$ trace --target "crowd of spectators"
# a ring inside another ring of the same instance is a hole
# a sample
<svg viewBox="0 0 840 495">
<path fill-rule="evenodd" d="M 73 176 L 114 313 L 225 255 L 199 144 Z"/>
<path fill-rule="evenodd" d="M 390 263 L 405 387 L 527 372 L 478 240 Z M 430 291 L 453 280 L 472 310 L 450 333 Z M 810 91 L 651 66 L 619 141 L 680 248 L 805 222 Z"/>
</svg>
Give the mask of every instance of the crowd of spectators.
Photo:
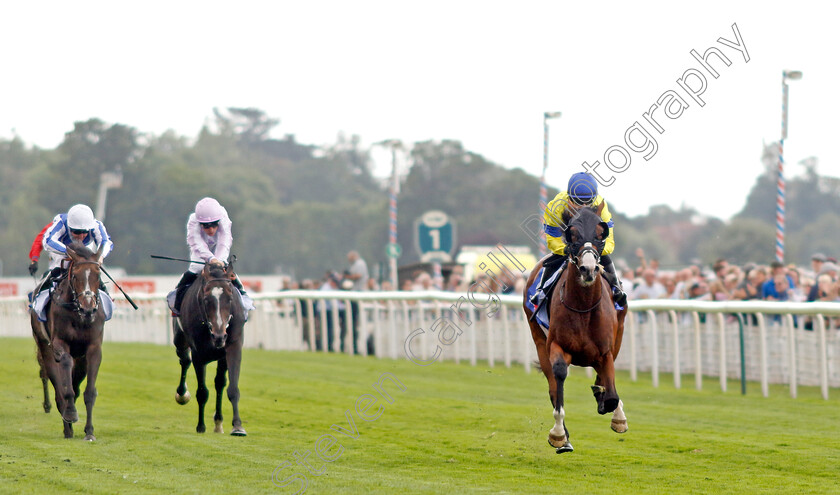
<svg viewBox="0 0 840 495">
<path fill-rule="evenodd" d="M 838 276 L 840 269 L 835 258 L 819 253 L 813 254 L 810 267 L 801 267 L 791 264 L 787 265 L 774 261 L 766 265 L 753 263 L 747 263 L 742 266 L 728 263 L 726 259 L 718 259 L 706 272 L 700 263 L 676 270 L 661 270 L 656 260 L 647 261 L 644 253 L 640 248 L 636 253 L 640 262 L 634 270 L 625 265 L 621 269 L 622 282 L 629 299 L 686 299 L 716 301 L 739 300 L 789 301 L 794 302 L 819 301 L 840 301 L 840 282 Z"/>
<path fill-rule="evenodd" d="M 793 264 L 786 265 L 777 261 L 766 264 L 747 263 L 742 266 L 728 263 L 726 259 L 718 259 L 706 272 L 699 262 L 678 270 L 660 270 L 656 260 L 647 261 L 643 252 L 640 248 L 636 253 L 639 260 L 638 268 L 622 267 L 621 278 L 629 301 L 647 299 L 680 299 L 710 301 L 762 301 L 811 302 L 815 301 L 840 302 L 840 268 L 835 258 L 819 253 L 813 254 L 809 267 L 800 267 Z M 827 328 L 840 328 L 840 319 L 826 319 Z M 804 319 L 804 329 L 813 329 L 813 320 L 809 317 Z M 777 316 L 772 321 L 781 321 Z"/>
<path fill-rule="evenodd" d="M 768 264 L 747 263 L 741 266 L 719 259 L 708 267 L 699 262 L 677 269 L 662 269 L 656 259 L 648 260 L 643 250 L 639 248 L 635 253 L 639 261 L 634 269 L 620 259 L 616 264 L 622 284 L 629 301 L 646 299 L 681 299 L 706 301 L 755 300 L 803 302 L 810 301 L 829 301 L 840 302 L 840 270 L 837 259 L 820 253 L 814 253 L 809 267 L 801 267 L 791 264 L 787 265 L 774 261 Z M 492 276 L 479 272 L 473 281 L 465 278 L 463 267 L 455 265 L 444 277 L 419 269 L 403 280 L 399 291 L 419 291 L 440 290 L 454 292 L 473 292 L 503 294 L 522 294 L 528 273 L 516 274 L 511 271 Z M 357 252 L 352 251 L 347 254 L 348 265 L 343 272 L 327 271 L 321 280 L 287 281 L 281 289 L 293 290 L 298 289 L 328 291 L 352 290 L 357 291 L 393 291 L 390 280 L 378 281 L 369 275 L 367 265 Z M 349 309 L 343 300 L 316 302 L 313 306 L 318 332 L 316 346 L 320 348 L 320 319 L 323 314 L 339 314 L 341 351 L 347 332 L 348 312 L 352 314 L 354 351 L 358 353 L 357 347 L 359 304 L 351 301 Z M 328 341 L 333 341 L 334 325 L 333 318 L 327 318 Z M 301 310 L 304 319 L 308 317 L 306 304 L 301 300 Z M 373 353 L 372 342 L 368 342 L 368 352 Z M 806 328 L 810 328 L 810 322 L 806 322 Z M 839 322 L 830 323 L 831 328 Z M 331 307 L 337 303 L 336 311 Z"/>
</svg>

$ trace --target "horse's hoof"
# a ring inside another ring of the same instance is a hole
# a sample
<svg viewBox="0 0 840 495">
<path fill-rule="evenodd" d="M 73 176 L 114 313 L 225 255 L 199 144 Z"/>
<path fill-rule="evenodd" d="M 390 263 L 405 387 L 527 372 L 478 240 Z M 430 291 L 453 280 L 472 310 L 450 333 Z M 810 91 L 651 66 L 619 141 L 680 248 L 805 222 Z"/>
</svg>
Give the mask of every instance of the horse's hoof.
<svg viewBox="0 0 840 495">
<path fill-rule="evenodd" d="M 179 395 L 176 391 L 176 394 L 175 399 L 178 404 L 183 405 L 187 404 L 190 400 L 191 396 L 188 390 L 184 395 Z"/>
<path fill-rule="evenodd" d="M 565 444 L 560 447 L 556 449 L 556 453 L 559 454 L 570 452 L 573 452 L 574 450 L 570 442 L 566 441 Z"/>
<path fill-rule="evenodd" d="M 51 405 L 47 403 L 45 403 L 44 405 L 43 403 L 44 412 L 46 413 L 50 413 L 51 411 Z"/>
<path fill-rule="evenodd" d="M 629 428 L 626 420 L 619 420 L 613 419 L 611 422 L 611 429 L 617 433 L 625 433 Z"/>
<path fill-rule="evenodd" d="M 84 437 L 84 440 L 90 442 L 96 441 L 96 439 L 94 435 L 93 434 L 89 434 Z"/>
<path fill-rule="evenodd" d="M 205 433 L 206 429 L 205 425 L 198 425 L 196 428 L 196 432 L 199 433 Z"/>
<path fill-rule="evenodd" d="M 238 436 L 242 437 L 247 436 L 247 435 L 246 431 L 242 428 L 241 427 L 237 427 L 232 430 L 231 435 L 234 436 Z"/>
<path fill-rule="evenodd" d="M 224 433 L 223 428 L 223 422 L 220 420 L 216 420 L 218 421 L 215 421 L 214 433 Z"/>
<path fill-rule="evenodd" d="M 552 447 L 557 448 L 561 448 L 568 443 L 568 439 L 565 435 L 561 437 L 556 436 L 550 433 L 549 435 L 548 442 Z"/>
</svg>

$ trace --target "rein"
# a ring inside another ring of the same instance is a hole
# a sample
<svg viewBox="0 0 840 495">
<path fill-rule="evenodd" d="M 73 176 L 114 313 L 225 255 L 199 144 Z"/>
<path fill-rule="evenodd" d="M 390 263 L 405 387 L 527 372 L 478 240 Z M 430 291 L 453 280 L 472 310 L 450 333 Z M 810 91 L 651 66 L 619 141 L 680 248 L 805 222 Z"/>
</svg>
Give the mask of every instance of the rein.
<svg viewBox="0 0 840 495">
<path fill-rule="evenodd" d="M 573 311 L 577 313 L 583 314 L 591 312 L 596 309 L 599 305 L 601 300 L 601 294 L 598 298 L 594 305 L 588 309 L 584 310 L 580 310 L 572 307 L 567 304 L 565 300 L 565 294 L 566 280 L 564 280 L 560 295 L 561 303 L 568 309 Z"/>
</svg>

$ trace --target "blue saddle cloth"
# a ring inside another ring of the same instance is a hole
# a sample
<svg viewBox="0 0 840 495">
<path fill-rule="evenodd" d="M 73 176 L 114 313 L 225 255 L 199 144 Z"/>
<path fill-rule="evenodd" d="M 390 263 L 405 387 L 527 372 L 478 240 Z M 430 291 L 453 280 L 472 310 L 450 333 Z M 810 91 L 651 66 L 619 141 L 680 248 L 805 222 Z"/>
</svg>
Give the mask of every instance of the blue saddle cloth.
<svg viewBox="0 0 840 495">
<path fill-rule="evenodd" d="M 528 299 L 531 305 L 531 309 L 537 322 L 546 330 L 549 326 L 548 306 L 545 302 L 547 297 L 546 294 L 551 286 L 556 280 L 562 270 L 557 270 L 550 279 L 544 284 L 542 279 L 544 274 L 545 269 L 541 268 L 537 276 L 532 284 L 528 289 Z"/>
</svg>

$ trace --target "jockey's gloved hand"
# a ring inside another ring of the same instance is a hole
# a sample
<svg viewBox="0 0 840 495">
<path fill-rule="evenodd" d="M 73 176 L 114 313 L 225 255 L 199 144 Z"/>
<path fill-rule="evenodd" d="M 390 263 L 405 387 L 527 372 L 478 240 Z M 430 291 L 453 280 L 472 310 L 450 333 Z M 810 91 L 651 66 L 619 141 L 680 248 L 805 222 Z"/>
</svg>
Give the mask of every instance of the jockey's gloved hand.
<svg viewBox="0 0 840 495">
<path fill-rule="evenodd" d="M 220 260 L 216 258 L 212 258 L 209 262 L 209 264 L 218 266 L 223 267 L 224 267 L 224 263 Z"/>
<path fill-rule="evenodd" d="M 32 277 L 33 276 L 37 273 L 38 269 L 38 261 L 36 260 L 32 260 L 28 268 L 29 273 Z"/>
</svg>

